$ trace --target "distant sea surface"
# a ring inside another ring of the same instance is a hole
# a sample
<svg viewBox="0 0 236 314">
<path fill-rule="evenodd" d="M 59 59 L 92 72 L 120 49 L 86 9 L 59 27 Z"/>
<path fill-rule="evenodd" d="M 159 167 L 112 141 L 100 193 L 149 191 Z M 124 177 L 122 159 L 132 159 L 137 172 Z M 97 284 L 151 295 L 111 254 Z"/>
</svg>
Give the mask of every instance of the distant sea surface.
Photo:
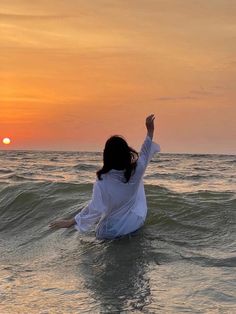
<svg viewBox="0 0 236 314">
<path fill-rule="evenodd" d="M 73 228 L 53 231 L 47 227 L 52 220 L 62 217 L 71 217 L 81 210 L 90 199 L 96 171 L 101 167 L 102 153 L 63 152 L 0 151 L 0 313 L 42 313 L 165 313 L 236 313 L 236 156 L 218 155 L 158 154 L 150 164 L 144 177 L 148 206 L 148 216 L 145 225 L 136 236 L 113 241 L 97 241 L 93 234 L 82 235 Z"/>
</svg>

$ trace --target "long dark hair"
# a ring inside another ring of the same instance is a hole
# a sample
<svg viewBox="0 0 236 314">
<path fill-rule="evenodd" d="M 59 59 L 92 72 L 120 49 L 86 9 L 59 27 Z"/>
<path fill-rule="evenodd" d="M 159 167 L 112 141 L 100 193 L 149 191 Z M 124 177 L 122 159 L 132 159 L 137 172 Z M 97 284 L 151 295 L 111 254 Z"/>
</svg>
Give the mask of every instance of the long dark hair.
<svg viewBox="0 0 236 314">
<path fill-rule="evenodd" d="M 103 153 L 103 167 L 97 172 L 97 176 L 99 180 L 103 180 L 102 179 L 101 175 L 107 173 L 112 169 L 119 170 L 124 170 L 124 176 L 127 182 L 129 181 L 132 174 L 135 171 L 137 158 L 138 158 L 138 154 L 133 148 L 129 147 L 127 143 L 123 137 L 116 135 L 109 138 L 106 143 Z"/>
</svg>

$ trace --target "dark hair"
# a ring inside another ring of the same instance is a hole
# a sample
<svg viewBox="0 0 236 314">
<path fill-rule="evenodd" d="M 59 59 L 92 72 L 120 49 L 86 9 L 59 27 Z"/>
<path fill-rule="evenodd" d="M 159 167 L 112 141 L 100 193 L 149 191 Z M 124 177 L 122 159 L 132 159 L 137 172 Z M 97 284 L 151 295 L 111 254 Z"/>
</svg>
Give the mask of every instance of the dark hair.
<svg viewBox="0 0 236 314">
<path fill-rule="evenodd" d="M 135 170 L 136 166 L 136 161 L 138 157 L 138 154 L 133 148 L 129 147 L 127 143 L 123 137 L 116 135 L 109 138 L 106 143 L 103 153 L 103 166 L 97 173 L 98 180 L 102 180 L 101 175 L 107 173 L 112 169 L 119 170 L 124 170 L 124 176 L 127 182 L 129 181 L 132 174 Z"/>
</svg>

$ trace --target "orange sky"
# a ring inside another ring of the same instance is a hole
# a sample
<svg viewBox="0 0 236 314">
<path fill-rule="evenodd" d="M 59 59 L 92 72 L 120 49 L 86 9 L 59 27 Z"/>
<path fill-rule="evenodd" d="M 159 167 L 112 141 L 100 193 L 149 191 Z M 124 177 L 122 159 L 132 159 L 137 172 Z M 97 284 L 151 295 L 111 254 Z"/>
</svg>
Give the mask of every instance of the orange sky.
<svg viewBox="0 0 236 314">
<path fill-rule="evenodd" d="M 94 150 L 101 150 L 107 137 L 113 134 L 123 134 L 132 146 L 138 148 L 143 140 L 144 132 L 143 120 L 148 113 L 157 114 L 156 140 L 161 144 L 163 152 L 227 153 L 236 154 L 236 19 L 236 0 L 197 1 L 193 0 L 95 0 L 91 1 L 39 0 L 35 1 L 21 0 L 1 0 L 0 17 L 0 138 L 7 137 L 12 138 L 12 144 L 6 147 L 0 142 L 0 149 Z"/>
</svg>

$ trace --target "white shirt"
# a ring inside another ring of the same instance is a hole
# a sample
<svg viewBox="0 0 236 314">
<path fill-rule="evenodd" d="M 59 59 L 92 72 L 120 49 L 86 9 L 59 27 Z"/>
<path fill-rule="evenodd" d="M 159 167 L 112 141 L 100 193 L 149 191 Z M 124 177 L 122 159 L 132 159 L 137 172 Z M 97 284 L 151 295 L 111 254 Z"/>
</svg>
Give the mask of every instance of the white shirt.
<svg viewBox="0 0 236 314">
<path fill-rule="evenodd" d="M 107 173 L 102 175 L 102 180 L 98 180 L 94 183 L 92 199 L 82 211 L 75 216 L 75 227 L 78 231 L 83 232 L 91 231 L 97 223 L 97 225 L 95 230 L 97 239 L 111 239 L 128 234 L 140 228 L 144 223 L 147 213 L 147 208 L 146 199 L 143 182 L 143 176 L 147 166 L 152 157 L 155 153 L 160 151 L 160 146 L 153 142 L 151 138 L 147 136 L 142 146 L 135 171 L 131 176 L 129 182 L 125 183 L 123 170 L 118 170 L 112 169 Z"/>
</svg>

